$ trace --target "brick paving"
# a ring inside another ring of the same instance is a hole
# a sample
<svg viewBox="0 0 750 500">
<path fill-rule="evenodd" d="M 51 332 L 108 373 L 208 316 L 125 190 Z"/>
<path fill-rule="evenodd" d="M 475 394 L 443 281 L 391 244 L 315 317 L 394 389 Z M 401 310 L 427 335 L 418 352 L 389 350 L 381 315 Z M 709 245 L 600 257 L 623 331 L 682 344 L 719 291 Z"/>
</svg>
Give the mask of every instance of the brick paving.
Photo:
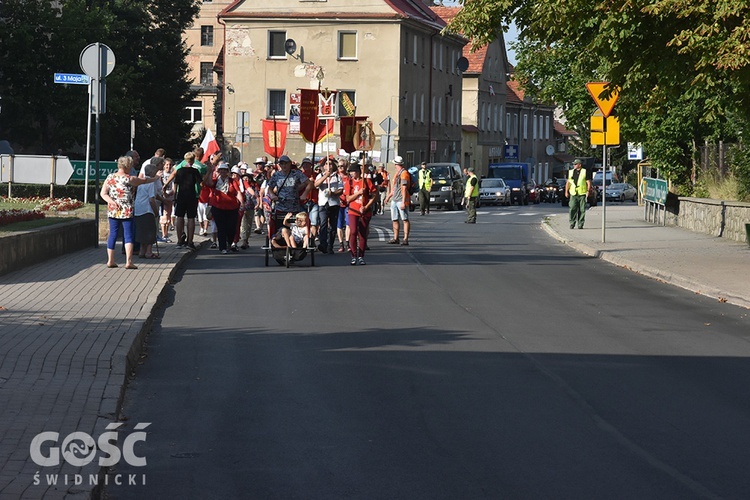
<svg viewBox="0 0 750 500">
<path fill-rule="evenodd" d="M 116 256 L 120 268 L 106 268 L 106 245 L 62 256 L 0 277 L 0 498 L 40 499 L 87 498 L 95 488 L 94 480 L 99 470 L 97 462 L 100 453 L 85 467 L 72 467 L 62 458 L 59 466 L 39 466 L 31 459 L 30 445 L 36 435 L 44 431 L 59 432 L 57 444 L 49 442 L 41 448 L 44 455 L 50 455 L 49 446 L 60 446 L 70 432 L 85 432 L 96 439 L 115 418 L 127 374 L 127 354 L 141 334 L 148 329 L 151 312 L 179 264 L 190 256 L 191 252 L 177 249 L 174 244 L 160 244 L 160 260 L 133 259 L 138 270 L 125 270 L 123 255 Z"/>
</svg>

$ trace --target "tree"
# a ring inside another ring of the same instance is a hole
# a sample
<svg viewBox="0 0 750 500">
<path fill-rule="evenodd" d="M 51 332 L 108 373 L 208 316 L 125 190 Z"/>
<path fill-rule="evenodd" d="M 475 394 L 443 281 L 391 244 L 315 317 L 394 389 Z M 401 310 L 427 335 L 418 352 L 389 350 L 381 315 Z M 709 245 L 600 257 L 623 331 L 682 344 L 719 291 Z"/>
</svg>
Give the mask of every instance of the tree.
<svg viewBox="0 0 750 500">
<path fill-rule="evenodd" d="M 597 2 L 589 0 L 533 0 L 529 2 L 510 0 L 474 0 L 464 3 L 464 7 L 449 26 L 451 30 L 461 31 L 481 47 L 512 20 L 519 28 L 517 77 L 529 94 L 541 96 L 560 105 L 568 118 L 583 127 L 593 106 L 582 83 L 597 80 L 608 81 L 621 88 L 617 108 L 623 136 L 635 142 L 643 142 L 655 165 L 675 179 L 685 179 L 695 155 L 694 145 L 707 138 L 735 139 L 748 129 L 748 110 L 742 105 L 750 96 L 750 51 L 746 50 L 748 39 L 748 6 L 724 1 L 716 5 L 705 0 L 666 0 L 659 2 L 620 0 Z"/>
<path fill-rule="evenodd" d="M 137 125 L 137 145 L 148 155 L 158 147 L 164 147 L 177 153 L 189 136 L 190 126 L 183 121 L 183 110 L 192 97 L 187 77 L 186 48 L 181 35 L 192 23 L 199 11 L 199 0 L 152 0 L 137 2 L 126 0 L 97 1 L 91 0 L 63 0 L 58 2 L 3 0 L 0 4 L 0 94 L 3 104 L 0 120 L 0 137 L 9 139 L 19 152 L 49 153 L 79 149 L 86 143 L 86 90 L 84 86 L 53 84 L 54 72 L 80 73 L 79 56 L 84 47 L 97 41 L 108 45 L 116 55 L 116 68 L 107 79 L 107 113 L 101 117 L 101 157 L 115 158 L 129 149 L 130 120 L 135 118 Z"/>
</svg>

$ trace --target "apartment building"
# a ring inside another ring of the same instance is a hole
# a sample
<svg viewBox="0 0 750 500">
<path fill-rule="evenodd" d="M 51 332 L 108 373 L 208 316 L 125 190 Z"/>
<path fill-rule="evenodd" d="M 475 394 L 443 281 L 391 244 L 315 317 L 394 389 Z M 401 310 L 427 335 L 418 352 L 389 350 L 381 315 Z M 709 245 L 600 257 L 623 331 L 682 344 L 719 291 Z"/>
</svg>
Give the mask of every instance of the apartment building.
<svg viewBox="0 0 750 500">
<path fill-rule="evenodd" d="M 271 3 L 238 0 L 231 2 L 204 2 L 201 14 L 189 36 L 192 48 L 190 62 L 198 96 L 194 106 L 201 116 L 195 127 L 212 128 L 235 159 L 249 159 L 263 154 L 262 119 L 273 119 L 290 124 L 285 151 L 296 161 L 311 154 L 313 146 L 302 139 L 295 125 L 299 88 L 335 90 L 356 108 L 356 116 L 368 116 L 377 135 L 373 156 L 378 162 L 399 154 L 411 165 L 424 161 L 455 161 L 461 158 L 461 72 L 457 67 L 466 41 L 463 37 L 440 34 L 446 23 L 424 3 L 410 0 L 377 0 L 361 3 L 338 0 L 283 0 Z M 339 127 L 336 123 L 333 136 L 316 145 L 316 156 L 339 153 Z M 337 114 L 343 117 L 351 112 L 339 98 Z M 392 120 L 390 139 L 380 125 L 388 123 Z"/>
</svg>

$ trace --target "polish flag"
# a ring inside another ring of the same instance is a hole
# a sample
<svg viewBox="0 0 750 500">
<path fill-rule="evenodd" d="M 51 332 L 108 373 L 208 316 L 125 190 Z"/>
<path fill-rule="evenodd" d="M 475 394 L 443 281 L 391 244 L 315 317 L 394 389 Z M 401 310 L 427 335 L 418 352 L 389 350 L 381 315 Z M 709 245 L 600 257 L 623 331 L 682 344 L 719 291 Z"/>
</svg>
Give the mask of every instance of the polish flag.
<svg viewBox="0 0 750 500">
<path fill-rule="evenodd" d="M 208 160 L 211 155 L 215 153 L 220 151 L 219 145 L 210 129 L 207 129 L 205 136 L 201 144 L 201 148 L 204 150 L 204 154 L 200 161 L 205 164 Z"/>
</svg>

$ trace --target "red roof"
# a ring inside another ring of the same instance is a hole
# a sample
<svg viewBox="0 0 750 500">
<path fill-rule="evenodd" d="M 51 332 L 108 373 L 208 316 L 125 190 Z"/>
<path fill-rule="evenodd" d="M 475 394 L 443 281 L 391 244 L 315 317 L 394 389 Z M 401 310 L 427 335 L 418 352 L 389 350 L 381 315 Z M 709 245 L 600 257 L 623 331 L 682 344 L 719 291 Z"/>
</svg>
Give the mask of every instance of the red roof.
<svg viewBox="0 0 750 500">
<path fill-rule="evenodd" d="M 471 51 L 471 44 L 469 44 L 464 46 L 462 54 L 469 62 L 468 68 L 463 74 L 481 74 L 482 72 L 487 53 L 488 47 L 486 45 L 474 52 Z M 447 24 L 456 16 L 462 7 L 454 7 L 437 6 L 429 8 Z"/>
<path fill-rule="evenodd" d="M 568 129 L 560 122 L 556 120 L 555 119 L 553 123 L 554 131 L 560 135 L 567 136 L 578 136 L 577 132 Z"/>
<path fill-rule="evenodd" d="M 411 19 L 431 26 L 437 29 L 445 28 L 446 22 L 434 13 L 425 5 L 419 1 L 411 0 L 383 0 L 394 10 L 394 14 L 384 13 L 352 12 L 320 11 L 310 12 L 302 12 L 296 9 L 285 12 L 259 11 L 246 12 L 237 12 L 237 8 L 247 0 L 236 0 L 222 10 L 218 17 L 223 18 L 249 18 L 278 19 L 283 18 L 298 19 Z"/>
<path fill-rule="evenodd" d="M 524 91 L 520 87 L 519 82 L 510 80 L 505 83 L 508 89 L 508 92 L 506 96 L 506 103 L 523 103 L 525 98 Z"/>
</svg>

